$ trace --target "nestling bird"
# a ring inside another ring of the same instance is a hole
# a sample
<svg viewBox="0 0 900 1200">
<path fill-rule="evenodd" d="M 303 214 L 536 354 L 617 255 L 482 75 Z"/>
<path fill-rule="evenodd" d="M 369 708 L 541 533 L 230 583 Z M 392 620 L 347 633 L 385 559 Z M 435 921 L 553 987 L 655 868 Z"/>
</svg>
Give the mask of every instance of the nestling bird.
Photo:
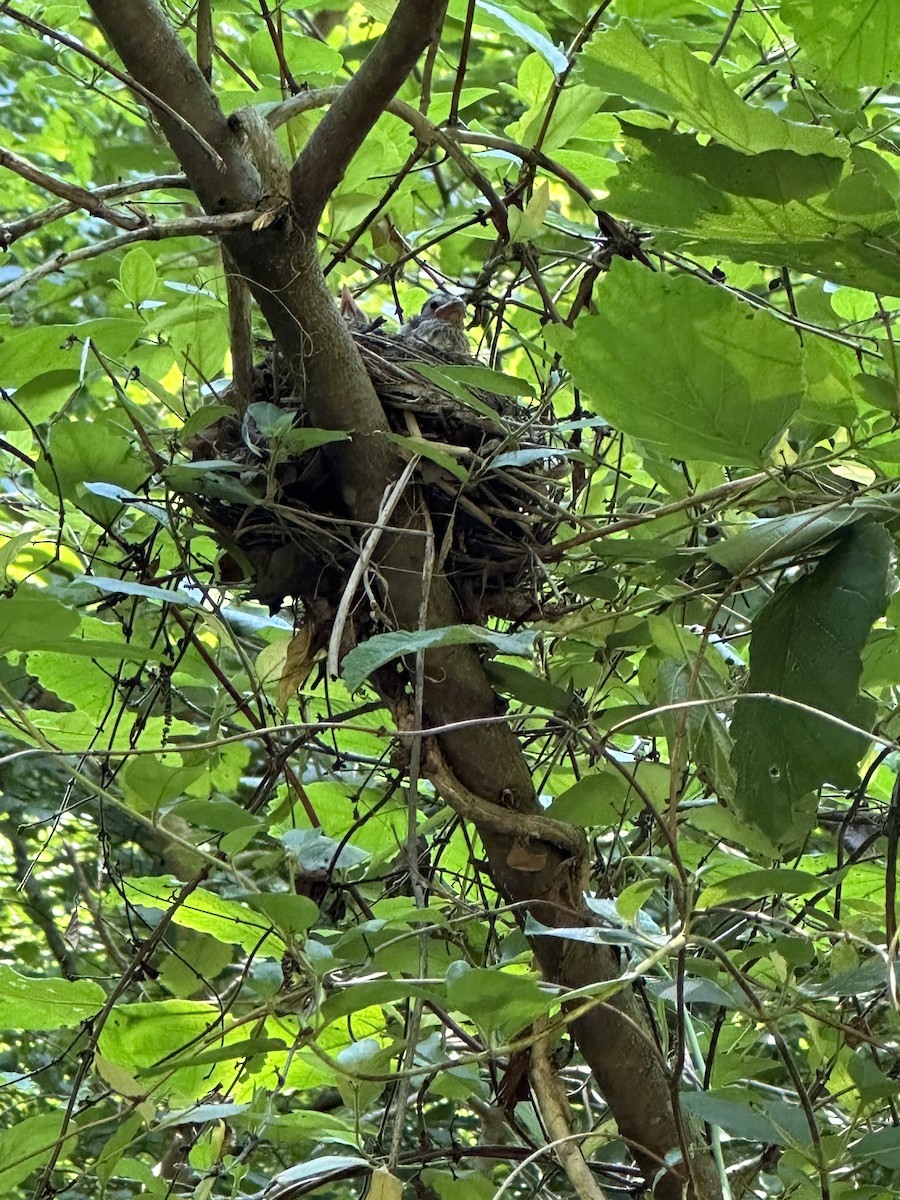
<svg viewBox="0 0 900 1200">
<path fill-rule="evenodd" d="M 471 357 L 471 351 L 465 329 L 466 306 L 463 300 L 443 290 L 438 290 L 427 299 L 420 313 L 402 326 L 396 337 L 405 341 L 419 342 L 439 352 L 459 356 Z"/>
</svg>

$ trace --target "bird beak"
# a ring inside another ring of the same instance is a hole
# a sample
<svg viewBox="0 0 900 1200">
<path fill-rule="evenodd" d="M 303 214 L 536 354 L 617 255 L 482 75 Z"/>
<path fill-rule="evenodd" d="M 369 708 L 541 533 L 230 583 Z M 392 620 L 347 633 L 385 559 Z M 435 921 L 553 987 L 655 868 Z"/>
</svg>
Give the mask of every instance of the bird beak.
<svg viewBox="0 0 900 1200">
<path fill-rule="evenodd" d="M 439 319 L 462 325 L 464 321 L 466 310 L 466 306 L 463 300 L 457 297 L 453 297 L 434 310 L 434 316 Z"/>
</svg>

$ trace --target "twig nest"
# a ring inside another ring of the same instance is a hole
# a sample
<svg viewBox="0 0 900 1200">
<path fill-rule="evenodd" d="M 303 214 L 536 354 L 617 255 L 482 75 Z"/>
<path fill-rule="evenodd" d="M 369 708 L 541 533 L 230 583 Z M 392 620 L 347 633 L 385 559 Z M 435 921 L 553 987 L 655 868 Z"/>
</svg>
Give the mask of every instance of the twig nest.
<svg viewBox="0 0 900 1200">
<path fill-rule="evenodd" d="M 552 428 L 538 426 L 531 412 L 502 396 L 471 388 L 471 405 L 417 371 L 417 363 L 435 368 L 476 362 L 467 354 L 442 350 L 411 337 L 353 328 L 353 336 L 403 453 L 420 455 L 418 478 L 431 512 L 441 569 L 453 585 L 465 620 L 480 623 L 490 616 L 517 619 L 539 612 L 545 577 L 535 551 L 549 543 L 564 513 L 559 506 L 562 490 Z M 326 596 L 338 597 L 357 557 L 360 531 L 350 529 L 324 451 L 314 446 L 294 452 L 256 426 L 253 406 L 263 403 L 295 413 L 291 431 L 310 428 L 301 398 L 286 366 L 273 347 L 254 369 L 248 416 L 220 421 L 189 446 L 195 461 L 213 461 L 208 475 L 200 474 L 192 503 L 231 548 L 222 565 L 224 582 L 250 581 L 249 595 L 277 609 L 288 595 L 319 607 Z M 240 467 L 218 479 L 215 463 Z"/>
</svg>

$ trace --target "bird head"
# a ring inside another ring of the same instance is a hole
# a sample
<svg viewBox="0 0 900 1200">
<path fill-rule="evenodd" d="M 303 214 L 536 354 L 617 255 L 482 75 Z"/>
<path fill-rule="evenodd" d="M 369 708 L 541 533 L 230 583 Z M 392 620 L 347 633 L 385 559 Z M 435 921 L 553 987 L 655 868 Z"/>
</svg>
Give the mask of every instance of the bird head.
<svg viewBox="0 0 900 1200">
<path fill-rule="evenodd" d="M 429 297 L 423 306 L 419 315 L 420 319 L 435 319 L 447 322 L 463 330 L 465 323 L 466 305 L 462 299 L 442 290 L 438 290 Z"/>
</svg>

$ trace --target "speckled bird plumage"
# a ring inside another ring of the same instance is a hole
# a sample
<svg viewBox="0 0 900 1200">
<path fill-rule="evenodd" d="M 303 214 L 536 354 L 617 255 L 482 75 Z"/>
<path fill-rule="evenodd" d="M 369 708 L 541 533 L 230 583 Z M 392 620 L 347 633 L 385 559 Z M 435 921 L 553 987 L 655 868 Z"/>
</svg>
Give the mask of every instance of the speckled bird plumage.
<svg viewBox="0 0 900 1200">
<path fill-rule="evenodd" d="M 401 327 L 397 336 L 405 341 L 419 342 L 438 352 L 459 356 L 472 356 L 465 330 L 465 304 L 462 299 L 442 290 L 437 290 L 426 301 L 420 313 Z"/>
</svg>

